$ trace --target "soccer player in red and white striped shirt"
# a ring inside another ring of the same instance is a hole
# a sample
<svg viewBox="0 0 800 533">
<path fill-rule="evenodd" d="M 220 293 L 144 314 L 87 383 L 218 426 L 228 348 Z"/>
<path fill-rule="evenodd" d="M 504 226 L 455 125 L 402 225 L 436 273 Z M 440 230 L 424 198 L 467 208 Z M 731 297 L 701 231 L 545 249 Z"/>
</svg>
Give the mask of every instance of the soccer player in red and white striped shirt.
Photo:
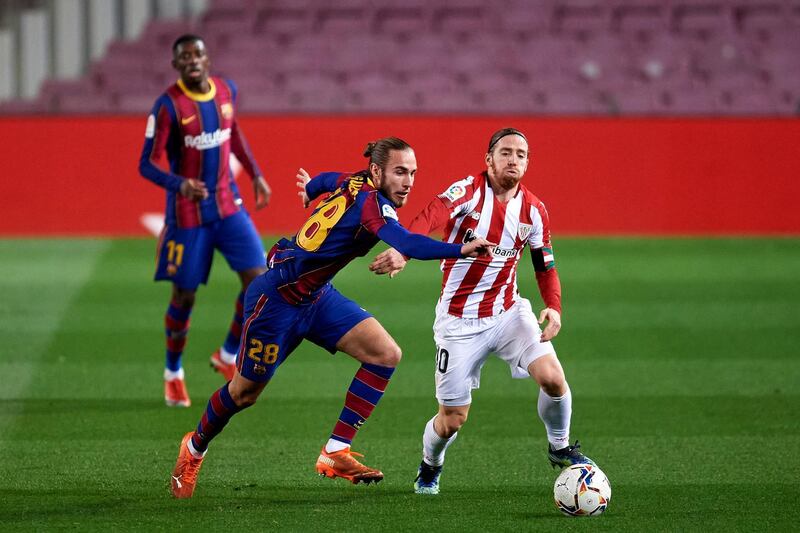
<svg viewBox="0 0 800 533">
<path fill-rule="evenodd" d="M 491 137 L 486 156 L 487 171 L 457 181 L 432 201 L 409 225 L 409 231 L 425 234 L 444 225 L 444 241 L 452 243 L 465 243 L 479 237 L 498 243 L 491 257 L 448 259 L 442 261 L 443 282 L 434 325 L 434 337 L 437 347 L 435 380 L 439 411 L 426 425 L 423 436 L 423 457 L 415 484 L 416 493 L 437 494 L 445 452 L 466 420 L 471 402 L 471 390 L 479 387 L 481 367 L 492 352 L 509 364 L 513 378 L 534 378 L 539 387 L 538 411 L 547 431 L 549 460 L 555 466 L 592 462 L 579 451 L 579 444 L 570 445 L 571 392 L 551 341 L 561 328 L 561 290 L 550 238 L 549 217 L 543 202 L 520 183 L 529 163 L 528 143 L 523 133 L 513 128 L 503 128 Z M 518 263 L 526 246 L 530 248 L 539 290 L 546 307 L 535 317 L 529 301 L 519 295 L 516 278 Z M 394 275 L 404 267 L 406 259 L 392 248 L 376 257 L 370 268 L 377 273 Z"/>
</svg>

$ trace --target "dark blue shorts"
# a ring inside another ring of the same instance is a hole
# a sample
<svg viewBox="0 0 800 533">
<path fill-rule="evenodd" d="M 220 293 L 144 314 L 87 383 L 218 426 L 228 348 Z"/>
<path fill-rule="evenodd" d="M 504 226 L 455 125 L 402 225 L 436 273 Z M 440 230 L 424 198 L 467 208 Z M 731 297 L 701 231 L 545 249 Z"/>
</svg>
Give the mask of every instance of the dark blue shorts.
<svg viewBox="0 0 800 533">
<path fill-rule="evenodd" d="M 171 225 L 165 226 L 159 239 L 157 264 L 155 280 L 170 280 L 182 289 L 196 290 L 199 285 L 207 283 L 215 249 L 219 250 L 225 258 L 232 270 L 239 272 L 253 268 L 266 266 L 263 244 L 247 212 L 243 210 L 224 219 L 193 228 L 180 228 Z"/>
<path fill-rule="evenodd" d="M 341 338 L 356 325 L 372 315 L 351 300 L 345 297 L 329 284 L 324 287 L 318 299 L 312 303 L 297 305 L 290 304 L 277 292 L 276 287 L 283 282 L 276 271 L 272 270 L 252 281 L 245 295 L 245 317 L 241 342 L 237 360 L 237 367 L 241 375 L 253 381 L 266 382 L 272 377 L 278 367 L 295 349 L 303 339 L 307 339 L 332 353 L 336 353 L 336 345 Z"/>
</svg>

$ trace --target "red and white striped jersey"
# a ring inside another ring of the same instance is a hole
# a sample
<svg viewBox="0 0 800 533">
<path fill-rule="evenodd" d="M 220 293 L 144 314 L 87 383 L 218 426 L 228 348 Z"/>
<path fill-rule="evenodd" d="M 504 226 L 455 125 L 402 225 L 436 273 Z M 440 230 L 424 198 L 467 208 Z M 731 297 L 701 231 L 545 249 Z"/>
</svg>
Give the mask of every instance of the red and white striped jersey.
<svg viewBox="0 0 800 533">
<path fill-rule="evenodd" d="M 440 300 L 451 315 L 467 318 L 482 318 L 492 316 L 510 308 L 518 297 L 517 266 L 526 245 L 535 250 L 543 249 L 546 268 L 551 271 L 557 287 L 557 294 L 548 298 L 539 279 L 540 290 L 546 303 L 560 312 L 560 284 L 555 272 L 550 237 L 548 214 L 542 201 L 521 184 L 515 196 L 505 204 L 497 200 L 489 184 L 486 172 L 475 176 L 469 176 L 454 183 L 409 224 L 409 231 L 425 233 L 447 221 L 445 226 L 443 240 L 452 243 L 465 243 L 476 237 L 482 237 L 497 244 L 492 257 L 449 259 L 442 260 L 443 281 Z"/>
</svg>

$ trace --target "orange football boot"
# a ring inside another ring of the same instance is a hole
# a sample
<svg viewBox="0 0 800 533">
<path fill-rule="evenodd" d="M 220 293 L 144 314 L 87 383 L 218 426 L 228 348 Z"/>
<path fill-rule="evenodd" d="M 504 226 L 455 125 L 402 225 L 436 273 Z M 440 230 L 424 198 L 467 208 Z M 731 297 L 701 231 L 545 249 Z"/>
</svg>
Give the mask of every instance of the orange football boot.
<svg viewBox="0 0 800 533">
<path fill-rule="evenodd" d="M 191 401 L 188 395 L 184 380 L 180 378 L 173 379 L 164 381 L 164 391 L 166 406 L 190 407 Z"/>
<path fill-rule="evenodd" d="M 231 363 L 226 363 L 221 357 L 220 349 L 218 349 L 210 356 L 210 364 L 216 372 L 222 373 L 226 381 L 231 381 L 235 375 L 236 369 L 236 365 Z"/>
<path fill-rule="evenodd" d="M 183 438 L 181 442 L 177 461 L 174 469 L 171 475 L 171 491 L 173 496 L 180 499 L 192 497 L 194 490 L 198 474 L 204 457 L 197 458 L 192 455 L 188 448 L 188 443 L 194 432 L 189 432 Z"/>
<path fill-rule="evenodd" d="M 349 447 L 339 451 L 331 453 L 326 452 L 324 445 L 316 463 L 316 469 L 320 476 L 331 478 L 341 477 L 348 480 L 355 484 L 361 482 L 368 484 L 373 482 L 377 483 L 384 479 L 383 473 L 379 470 L 365 466 L 352 456 L 364 457 L 363 455 L 355 452 L 352 452 Z"/>
</svg>

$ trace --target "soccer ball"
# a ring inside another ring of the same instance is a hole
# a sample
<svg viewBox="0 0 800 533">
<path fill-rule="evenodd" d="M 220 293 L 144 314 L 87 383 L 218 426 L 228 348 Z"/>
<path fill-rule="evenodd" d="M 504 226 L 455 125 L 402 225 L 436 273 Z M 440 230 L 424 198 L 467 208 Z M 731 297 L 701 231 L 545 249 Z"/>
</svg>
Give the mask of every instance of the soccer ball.
<svg viewBox="0 0 800 533">
<path fill-rule="evenodd" d="M 565 514 L 572 516 L 596 516 L 602 514 L 606 509 L 611 498 L 611 488 L 607 477 L 597 466 L 589 464 L 576 464 L 563 469 L 555 481 L 554 488 L 554 498 L 556 506 Z"/>
</svg>

